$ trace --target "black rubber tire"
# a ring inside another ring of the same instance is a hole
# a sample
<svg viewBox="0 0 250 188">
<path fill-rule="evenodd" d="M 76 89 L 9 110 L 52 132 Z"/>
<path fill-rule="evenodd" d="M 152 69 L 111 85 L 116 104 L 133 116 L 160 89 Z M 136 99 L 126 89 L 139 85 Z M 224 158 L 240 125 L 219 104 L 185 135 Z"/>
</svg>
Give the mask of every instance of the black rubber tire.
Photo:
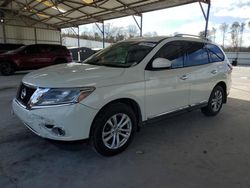
<svg viewBox="0 0 250 188">
<path fill-rule="evenodd" d="M 100 154 L 104 156 L 112 156 L 122 152 L 123 151 L 127 148 L 133 139 L 136 129 L 137 124 L 137 120 L 134 111 L 127 105 L 123 103 L 115 103 L 110 105 L 100 112 L 98 116 L 96 118 L 93 124 L 93 128 L 91 134 L 91 143 L 95 151 Z M 115 149 L 110 149 L 106 147 L 102 140 L 102 134 L 103 128 L 108 119 L 118 113 L 123 113 L 127 115 L 131 119 L 132 125 L 132 130 L 130 136 L 125 144 L 119 148 Z"/>
<path fill-rule="evenodd" d="M 1 62 L 0 65 L 0 70 L 1 74 L 5 76 L 11 75 L 15 72 L 14 65 L 13 67 L 12 63 L 8 62 Z"/>
<path fill-rule="evenodd" d="M 57 65 L 58 64 L 62 64 L 67 63 L 67 61 L 63 59 L 58 59 L 56 60 L 55 60 L 54 64 Z"/>
<path fill-rule="evenodd" d="M 207 116 L 213 116 L 217 115 L 220 111 L 223 105 L 223 102 L 225 98 L 225 92 L 221 86 L 217 85 L 212 91 L 209 99 L 208 104 L 206 107 L 201 108 L 202 113 Z M 222 101 L 221 105 L 217 111 L 214 111 L 212 108 L 212 99 L 215 94 L 215 93 L 217 90 L 221 91 L 222 95 Z"/>
</svg>

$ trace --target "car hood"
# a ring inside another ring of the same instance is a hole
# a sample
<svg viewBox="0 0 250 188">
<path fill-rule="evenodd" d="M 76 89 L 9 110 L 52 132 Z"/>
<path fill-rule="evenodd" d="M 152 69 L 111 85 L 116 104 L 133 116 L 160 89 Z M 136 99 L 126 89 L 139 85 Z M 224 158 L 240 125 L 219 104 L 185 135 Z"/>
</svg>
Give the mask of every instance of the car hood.
<svg viewBox="0 0 250 188">
<path fill-rule="evenodd" d="M 77 87 L 91 86 L 98 87 L 110 85 L 114 83 L 115 79 L 116 83 L 120 76 L 125 70 L 125 68 L 118 68 L 92 65 L 80 63 L 70 63 L 66 64 L 63 64 L 52 66 L 34 71 L 26 75 L 23 79 L 23 83 L 40 87 L 58 88 Z"/>
</svg>

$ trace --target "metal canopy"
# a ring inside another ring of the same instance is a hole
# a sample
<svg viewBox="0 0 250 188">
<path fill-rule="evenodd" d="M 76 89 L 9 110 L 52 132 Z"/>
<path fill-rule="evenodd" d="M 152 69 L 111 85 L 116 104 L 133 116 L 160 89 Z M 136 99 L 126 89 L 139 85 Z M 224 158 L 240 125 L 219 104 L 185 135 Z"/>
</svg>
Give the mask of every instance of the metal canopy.
<svg viewBox="0 0 250 188">
<path fill-rule="evenodd" d="M 106 20 L 108 20 L 132 15 L 136 16 L 140 16 L 146 12 L 168 8 L 192 3 L 197 2 L 201 2 L 210 5 L 210 0 L 0 0 L 0 10 L 4 12 L 5 11 L 10 11 L 18 13 L 18 14 L 36 21 L 39 23 L 43 23 L 54 27 L 60 29 L 60 28 L 75 27 L 85 24 L 97 22 L 101 22 L 102 23 Z M 207 18 L 205 16 L 206 22 L 208 19 L 208 15 Z"/>
</svg>

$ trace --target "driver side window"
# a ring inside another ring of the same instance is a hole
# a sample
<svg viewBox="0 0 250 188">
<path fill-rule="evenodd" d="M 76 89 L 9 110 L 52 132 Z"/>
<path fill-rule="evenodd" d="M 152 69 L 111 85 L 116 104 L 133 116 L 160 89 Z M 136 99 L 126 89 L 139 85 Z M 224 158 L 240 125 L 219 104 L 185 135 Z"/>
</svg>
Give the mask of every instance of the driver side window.
<svg viewBox="0 0 250 188">
<path fill-rule="evenodd" d="M 171 60 L 171 69 L 180 68 L 182 68 L 184 63 L 184 57 L 183 44 L 182 46 L 181 41 L 175 41 L 166 44 L 158 51 L 154 57 L 154 59 L 159 58 L 164 58 L 169 60 L 170 62 Z"/>
<path fill-rule="evenodd" d="M 29 46 L 25 49 L 25 53 L 28 54 L 37 54 L 38 53 L 38 49 L 37 46 L 33 45 L 30 46 Z"/>
</svg>

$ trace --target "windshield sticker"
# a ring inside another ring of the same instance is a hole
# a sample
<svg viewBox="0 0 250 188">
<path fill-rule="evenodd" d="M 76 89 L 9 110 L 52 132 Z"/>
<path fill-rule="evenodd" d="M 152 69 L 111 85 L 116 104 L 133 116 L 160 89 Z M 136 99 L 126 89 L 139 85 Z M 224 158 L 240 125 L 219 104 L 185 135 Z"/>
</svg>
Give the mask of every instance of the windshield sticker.
<svg viewBox="0 0 250 188">
<path fill-rule="evenodd" d="M 150 47 L 155 47 L 156 44 L 154 43 L 145 42 L 142 42 L 138 44 L 140 45 Z"/>
</svg>

